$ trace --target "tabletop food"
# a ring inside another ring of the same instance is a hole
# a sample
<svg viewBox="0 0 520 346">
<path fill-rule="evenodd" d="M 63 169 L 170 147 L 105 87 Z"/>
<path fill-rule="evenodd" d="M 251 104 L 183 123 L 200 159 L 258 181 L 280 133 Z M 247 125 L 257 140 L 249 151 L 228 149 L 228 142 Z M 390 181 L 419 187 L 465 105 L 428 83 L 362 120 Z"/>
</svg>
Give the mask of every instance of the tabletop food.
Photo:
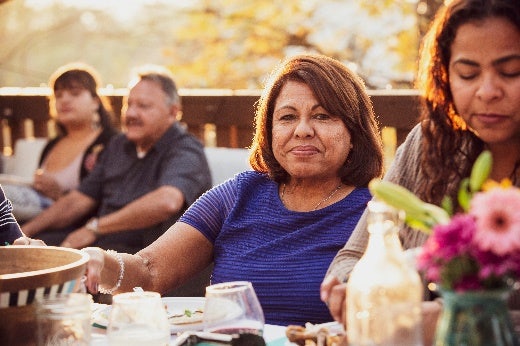
<svg viewBox="0 0 520 346">
<path fill-rule="evenodd" d="M 330 324 L 315 325 L 308 323 L 304 326 L 289 325 L 286 330 L 286 335 L 289 341 L 301 346 L 348 346 L 346 334 L 343 330 L 338 330 L 337 326 Z"/>
<path fill-rule="evenodd" d="M 183 313 L 171 314 L 168 311 L 168 319 L 171 324 L 184 324 L 199 323 L 203 321 L 203 311 L 204 310 L 200 309 L 195 310 L 185 309 Z"/>
</svg>

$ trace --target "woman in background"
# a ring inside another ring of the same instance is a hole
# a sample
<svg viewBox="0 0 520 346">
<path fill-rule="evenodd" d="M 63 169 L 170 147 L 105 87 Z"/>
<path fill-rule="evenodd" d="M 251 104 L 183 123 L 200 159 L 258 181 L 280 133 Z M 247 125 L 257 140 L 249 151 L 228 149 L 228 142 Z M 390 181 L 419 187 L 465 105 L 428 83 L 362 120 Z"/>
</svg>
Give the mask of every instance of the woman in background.
<svg viewBox="0 0 520 346">
<path fill-rule="evenodd" d="M 398 151 L 385 179 L 405 187 L 425 201 L 439 205 L 444 196 L 449 196 L 455 204 L 456 196 L 461 179 L 470 175 L 471 169 L 478 155 L 485 149 L 492 151 L 493 165 L 490 177 L 498 182 L 508 177 L 516 186 L 520 185 L 520 0 L 453 0 L 439 11 L 423 44 L 418 78 L 419 86 L 422 90 L 423 104 L 420 122 L 410 133 Z M 323 301 L 327 302 L 332 315 L 339 321 L 344 321 L 346 282 L 351 271 L 364 252 L 367 244 L 366 217 L 365 213 L 348 242 L 335 258 L 323 283 L 321 291 Z M 428 237 L 422 232 L 406 228 L 399 233 L 405 249 L 421 246 Z M 520 309 L 519 295 L 517 290 L 511 300 L 511 308 Z M 440 307 L 428 303 L 422 306 L 438 312 Z M 425 331 L 431 332 L 435 329 L 430 324 Z M 432 318 L 426 321 L 436 321 Z"/>
<path fill-rule="evenodd" d="M 72 63 L 61 67 L 51 75 L 49 84 L 53 91 L 49 101 L 51 117 L 57 122 L 58 136 L 47 143 L 42 152 L 38 168 L 34 176 L 34 182 L 30 188 L 6 184 L 4 186 L 6 194 L 13 204 L 13 213 L 20 222 L 28 221 L 64 194 L 78 186 L 80 181 L 93 169 L 98 157 L 111 137 L 117 132 L 113 126 L 112 116 L 109 111 L 109 107 L 99 95 L 98 90 L 100 80 L 97 73 L 92 67 L 82 63 Z"/>
</svg>

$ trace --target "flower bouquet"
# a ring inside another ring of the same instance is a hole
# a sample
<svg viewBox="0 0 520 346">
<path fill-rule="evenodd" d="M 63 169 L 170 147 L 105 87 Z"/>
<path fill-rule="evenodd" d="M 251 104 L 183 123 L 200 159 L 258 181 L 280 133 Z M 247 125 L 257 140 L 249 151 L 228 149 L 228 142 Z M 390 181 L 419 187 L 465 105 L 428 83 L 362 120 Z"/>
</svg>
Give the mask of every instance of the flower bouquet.
<svg viewBox="0 0 520 346">
<path fill-rule="evenodd" d="M 385 181 L 372 181 L 369 187 L 375 197 L 394 207 L 406 211 L 406 225 L 430 234 L 417 257 L 417 266 L 428 281 L 437 284 L 440 293 L 444 299 L 444 310 L 437 329 L 436 340 L 438 344 L 457 345 L 461 344 L 482 345 L 489 344 L 518 345 L 518 340 L 514 333 L 506 303 L 511 289 L 520 279 L 520 189 L 513 186 L 508 179 L 499 183 L 488 179 L 492 164 L 491 152 L 485 151 L 479 156 L 474 165 L 470 177 L 462 180 L 458 193 L 458 212 L 453 211 L 452 204 L 446 197 L 441 206 L 425 203 L 408 190 L 398 185 Z"/>
</svg>

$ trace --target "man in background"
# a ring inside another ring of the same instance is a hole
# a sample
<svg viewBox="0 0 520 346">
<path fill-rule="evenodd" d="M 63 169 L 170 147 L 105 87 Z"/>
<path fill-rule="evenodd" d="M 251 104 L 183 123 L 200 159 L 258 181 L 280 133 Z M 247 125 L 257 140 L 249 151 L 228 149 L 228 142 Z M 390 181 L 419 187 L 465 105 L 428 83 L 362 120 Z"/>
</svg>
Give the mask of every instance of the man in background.
<svg viewBox="0 0 520 346">
<path fill-rule="evenodd" d="M 123 108 L 122 123 L 125 131 L 111 140 L 99 162 L 89 176 L 74 190 L 57 200 L 52 206 L 24 225 L 22 229 L 27 236 L 43 240 L 48 245 L 58 245 L 75 248 L 97 246 L 122 252 L 134 253 L 153 242 L 204 192 L 211 187 L 211 175 L 201 143 L 178 123 L 177 117 L 181 109 L 181 103 L 175 83 L 169 71 L 159 66 L 146 66 L 139 69 L 129 86 L 130 91 Z M 81 222 L 95 210 L 97 215 L 74 230 L 73 225 Z"/>
</svg>

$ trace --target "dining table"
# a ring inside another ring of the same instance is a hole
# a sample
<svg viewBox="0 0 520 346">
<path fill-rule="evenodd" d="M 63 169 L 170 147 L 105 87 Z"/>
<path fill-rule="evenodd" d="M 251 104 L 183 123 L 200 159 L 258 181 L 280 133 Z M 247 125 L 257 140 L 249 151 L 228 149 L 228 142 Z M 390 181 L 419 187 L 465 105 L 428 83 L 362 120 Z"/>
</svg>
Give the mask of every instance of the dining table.
<svg viewBox="0 0 520 346">
<path fill-rule="evenodd" d="M 287 338 L 285 333 L 288 326 L 285 326 L 266 324 L 264 327 L 263 336 L 267 346 L 297 346 L 297 344 L 290 342 Z M 106 333 L 106 327 L 98 325 L 93 319 L 91 346 L 109 346 L 108 339 Z M 511 311 L 511 317 L 515 331 L 520 338 L 520 311 L 516 310 Z M 105 304 L 93 303 L 93 316 L 99 311 L 106 308 L 109 305 Z M 171 333 L 170 345 L 174 345 L 178 335 L 177 333 Z M 338 324 L 335 322 L 325 323 L 328 328 L 337 329 L 333 324 Z M 321 325 L 315 325 L 315 327 L 319 327 Z M 427 342 L 427 346 L 431 343 Z"/>
<path fill-rule="evenodd" d="M 267 346 L 296 346 L 296 344 L 290 342 L 285 335 L 286 326 L 271 325 L 267 324 L 264 327 L 263 336 Z M 108 339 L 106 335 L 106 329 L 94 326 L 93 325 L 92 332 L 91 346 L 109 346 Z M 172 333 L 170 340 L 170 345 L 174 345 L 177 335 Z"/>
<path fill-rule="evenodd" d="M 297 346 L 288 340 L 285 334 L 287 326 L 283 326 L 266 324 L 263 331 L 263 336 L 267 346 Z M 106 327 L 100 325 L 93 319 L 92 323 L 91 346 L 109 346 L 108 338 L 106 334 Z M 105 304 L 93 303 L 93 315 L 109 306 Z M 171 333 L 170 345 L 174 345 L 177 338 L 178 334 Z"/>
</svg>

